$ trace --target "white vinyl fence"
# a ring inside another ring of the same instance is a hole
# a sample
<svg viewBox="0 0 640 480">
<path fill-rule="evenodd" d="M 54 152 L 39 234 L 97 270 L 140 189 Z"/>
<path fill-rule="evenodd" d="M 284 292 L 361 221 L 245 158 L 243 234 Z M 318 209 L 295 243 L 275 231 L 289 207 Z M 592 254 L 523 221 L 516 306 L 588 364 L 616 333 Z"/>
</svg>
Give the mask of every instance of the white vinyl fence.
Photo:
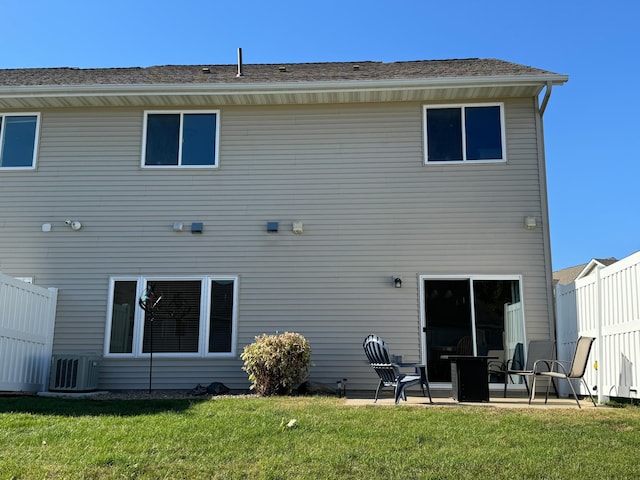
<svg viewBox="0 0 640 480">
<path fill-rule="evenodd" d="M 525 337 L 525 330 L 524 326 L 522 302 L 518 302 L 511 304 L 504 304 L 504 323 L 505 327 L 504 340 L 504 358 L 508 359 L 512 359 L 517 345 L 522 342 Z"/>
<path fill-rule="evenodd" d="M 610 397 L 640 398 L 638 394 L 640 370 L 640 252 L 636 252 L 628 257 L 609 266 L 596 269 L 593 274 L 580 278 L 568 285 L 558 285 L 556 289 L 556 304 L 558 359 L 567 361 L 571 360 L 578 336 L 591 336 L 596 338 L 591 354 L 585 378 L 590 388 L 596 387 L 599 401 L 605 401 Z M 561 385 L 562 389 L 561 393 L 568 394 L 568 387 Z M 576 382 L 574 388 L 580 386 L 582 394 L 586 394 L 583 387 Z"/>
<path fill-rule="evenodd" d="M 45 289 L 5 275 L 0 272 L 0 391 L 15 391 L 34 392 L 46 389 L 50 366 L 56 310 L 57 288 Z"/>
</svg>

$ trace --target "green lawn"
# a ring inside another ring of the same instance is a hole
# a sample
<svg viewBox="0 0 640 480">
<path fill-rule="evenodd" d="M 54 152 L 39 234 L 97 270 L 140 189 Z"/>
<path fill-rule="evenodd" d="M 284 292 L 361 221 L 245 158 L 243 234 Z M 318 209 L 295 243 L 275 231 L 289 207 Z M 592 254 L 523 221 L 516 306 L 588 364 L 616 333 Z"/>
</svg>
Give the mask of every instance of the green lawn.
<svg viewBox="0 0 640 480">
<path fill-rule="evenodd" d="M 0 397 L 0 479 L 195 479 L 199 478 L 250 479 L 494 479 L 545 478 L 640 479 L 640 408 L 541 410 L 517 410 L 486 407 L 344 406 L 340 399 L 303 397 L 279 398 L 228 398 L 209 400 L 69 400 L 29 397 Z M 292 429 L 283 426 L 292 419 L 298 420 Z"/>
</svg>

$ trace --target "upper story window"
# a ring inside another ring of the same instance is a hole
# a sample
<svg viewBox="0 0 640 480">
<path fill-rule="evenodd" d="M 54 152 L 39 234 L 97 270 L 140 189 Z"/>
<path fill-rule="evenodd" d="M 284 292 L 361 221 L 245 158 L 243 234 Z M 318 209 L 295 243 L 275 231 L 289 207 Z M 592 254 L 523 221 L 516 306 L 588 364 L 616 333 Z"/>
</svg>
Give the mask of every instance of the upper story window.
<svg viewBox="0 0 640 480">
<path fill-rule="evenodd" d="M 142 167 L 150 167 L 210 168 L 218 166 L 219 111 L 198 111 L 164 112 L 145 112 L 144 132 L 142 158 Z"/>
<path fill-rule="evenodd" d="M 475 104 L 464 106 L 454 105 L 424 106 L 425 143 L 426 163 L 496 162 L 506 161 L 503 104 Z"/>
<path fill-rule="evenodd" d="M 35 113 L 0 114 L 0 168 L 5 169 L 34 169 L 35 167 L 37 153 L 36 142 L 38 137 L 39 121 L 39 114 Z"/>
</svg>

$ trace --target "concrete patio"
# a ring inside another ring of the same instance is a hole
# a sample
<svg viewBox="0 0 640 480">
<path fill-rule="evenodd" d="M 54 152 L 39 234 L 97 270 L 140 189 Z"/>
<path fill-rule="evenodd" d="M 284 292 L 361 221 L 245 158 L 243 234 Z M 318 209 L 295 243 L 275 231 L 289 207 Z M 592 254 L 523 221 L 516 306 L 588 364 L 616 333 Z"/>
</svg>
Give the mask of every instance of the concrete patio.
<svg viewBox="0 0 640 480">
<path fill-rule="evenodd" d="M 527 396 L 517 396 L 504 398 L 500 395 L 492 395 L 489 402 L 459 402 L 441 392 L 433 394 L 433 404 L 429 403 L 428 397 L 424 397 L 419 393 L 409 392 L 406 402 L 401 400 L 398 405 L 404 405 L 430 407 L 437 407 L 458 406 L 500 408 L 525 409 L 579 409 L 574 398 L 557 398 L 550 396 L 546 405 L 544 399 L 544 394 L 538 394 L 530 404 Z M 373 400 L 374 394 L 366 395 L 354 395 L 355 398 L 345 398 L 345 404 L 353 406 L 365 406 L 369 405 L 382 406 L 394 406 L 394 400 L 387 390 L 375 404 Z M 590 399 L 580 399 L 580 406 L 584 409 L 596 409 Z M 599 404 L 597 408 L 609 408 Z"/>
</svg>

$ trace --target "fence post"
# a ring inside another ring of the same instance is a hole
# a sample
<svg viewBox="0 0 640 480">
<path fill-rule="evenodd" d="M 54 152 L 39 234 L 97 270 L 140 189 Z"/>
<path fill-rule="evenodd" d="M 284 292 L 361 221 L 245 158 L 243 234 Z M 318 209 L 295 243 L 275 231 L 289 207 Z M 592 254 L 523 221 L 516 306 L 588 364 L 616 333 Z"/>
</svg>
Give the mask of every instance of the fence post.
<svg viewBox="0 0 640 480">
<path fill-rule="evenodd" d="M 47 311 L 48 318 L 46 323 L 49 329 L 46 335 L 47 341 L 44 350 L 41 381 L 42 384 L 41 391 L 45 392 L 49 390 L 49 379 L 53 347 L 53 338 L 55 326 L 55 320 L 57 312 L 57 304 L 58 288 L 48 288 L 50 296 Z"/>
<path fill-rule="evenodd" d="M 603 309 L 602 274 L 602 266 L 598 265 L 595 272 L 596 276 L 595 289 L 596 287 L 597 317 L 597 331 L 596 346 L 598 367 L 596 371 L 597 393 L 598 403 L 603 403 L 604 399 L 603 389 L 603 371 L 605 359 L 603 352 L 603 339 L 602 335 L 603 329 Z"/>
</svg>

